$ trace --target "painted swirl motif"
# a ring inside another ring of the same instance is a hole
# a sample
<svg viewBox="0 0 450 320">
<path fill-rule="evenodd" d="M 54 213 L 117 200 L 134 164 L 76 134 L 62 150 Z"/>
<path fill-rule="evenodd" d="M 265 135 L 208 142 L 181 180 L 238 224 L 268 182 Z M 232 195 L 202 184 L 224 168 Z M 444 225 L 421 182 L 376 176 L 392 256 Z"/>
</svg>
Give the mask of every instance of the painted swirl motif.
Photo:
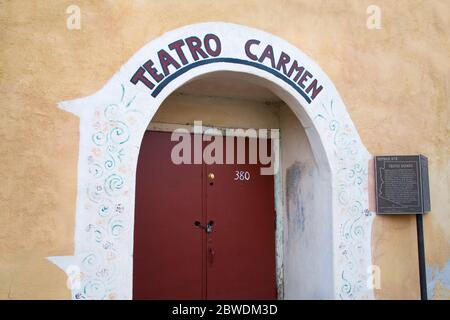
<svg viewBox="0 0 450 320">
<path fill-rule="evenodd" d="M 106 151 L 108 155 L 108 159 L 105 162 L 105 167 L 107 170 L 111 170 L 115 168 L 117 163 L 122 162 L 122 158 L 124 157 L 124 149 L 119 147 L 116 145 L 109 145 L 106 147 Z"/>
<path fill-rule="evenodd" d="M 103 174 L 103 170 L 102 166 L 97 163 L 94 163 L 90 165 L 89 169 L 89 173 L 95 178 L 101 178 Z"/>
<path fill-rule="evenodd" d="M 95 226 L 93 230 L 94 238 L 97 243 L 102 243 L 104 240 L 106 236 L 106 233 L 103 227 L 97 226 Z"/>
<path fill-rule="evenodd" d="M 82 261 L 82 266 L 85 268 L 90 269 L 95 268 L 95 267 L 98 263 L 98 258 L 95 254 L 91 253 L 85 256 Z"/>
<path fill-rule="evenodd" d="M 110 157 L 109 159 L 105 161 L 104 166 L 107 170 L 111 170 L 115 167 L 116 163 L 113 157 Z"/>
<path fill-rule="evenodd" d="M 112 143 L 118 144 L 122 144 L 126 143 L 129 139 L 129 131 L 128 127 L 124 122 L 120 121 L 111 121 L 110 124 L 112 128 L 109 133 L 109 139 L 110 139 Z"/>
<path fill-rule="evenodd" d="M 349 215 L 355 218 L 360 217 L 362 216 L 363 212 L 363 207 L 360 201 L 356 200 L 355 200 L 352 205 L 349 211 Z"/>
<path fill-rule="evenodd" d="M 105 298 L 107 294 L 107 290 L 105 284 L 101 281 L 97 279 L 93 279 L 95 280 L 91 280 L 87 281 L 85 285 L 84 284 L 83 292 L 86 297 L 90 299 L 100 300 Z"/>
<path fill-rule="evenodd" d="M 357 240 L 357 238 L 362 238 L 364 235 L 364 229 L 361 225 L 359 220 L 363 217 L 362 213 L 357 216 L 359 217 L 349 219 L 345 221 L 342 225 L 342 236 L 346 239 Z"/>
<path fill-rule="evenodd" d="M 97 184 L 90 184 L 87 189 L 87 193 L 88 197 L 91 201 L 95 203 L 99 203 L 102 199 L 103 195 L 103 188 L 101 185 Z"/>
<path fill-rule="evenodd" d="M 117 194 L 122 189 L 124 185 L 124 181 L 122 177 L 116 174 L 112 174 L 106 178 L 104 184 L 105 191 L 109 196 L 113 196 Z"/>
<path fill-rule="evenodd" d="M 105 200 L 99 207 L 97 211 L 98 215 L 101 217 L 106 217 L 110 215 L 112 211 L 112 205 L 110 200 Z"/>
<path fill-rule="evenodd" d="M 124 224 L 122 220 L 118 219 L 111 219 L 109 222 L 109 226 L 111 235 L 115 238 L 120 237 L 124 229 Z"/>
<path fill-rule="evenodd" d="M 104 146 L 107 142 L 107 136 L 103 131 L 99 131 L 95 133 L 94 133 L 92 137 L 92 140 L 96 146 Z"/>
<path fill-rule="evenodd" d="M 112 121 L 117 119 L 120 118 L 120 107 L 116 104 L 111 104 L 107 106 L 104 111 L 104 115 L 106 119 Z"/>
<path fill-rule="evenodd" d="M 96 277 L 100 279 L 106 283 L 110 282 L 114 276 L 115 273 L 114 270 L 112 270 L 107 268 L 103 268 L 101 269 L 95 273 Z"/>
</svg>

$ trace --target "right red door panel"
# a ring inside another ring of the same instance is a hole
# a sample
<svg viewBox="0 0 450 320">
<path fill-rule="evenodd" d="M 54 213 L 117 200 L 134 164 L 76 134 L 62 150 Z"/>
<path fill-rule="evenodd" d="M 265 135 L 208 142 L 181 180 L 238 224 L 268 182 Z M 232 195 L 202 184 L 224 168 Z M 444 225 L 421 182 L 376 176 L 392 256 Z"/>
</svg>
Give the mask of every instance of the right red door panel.
<svg viewBox="0 0 450 320">
<path fill-rule="evenodd" d="M 212 232 L 207 234 L 207 299 L 277 299 L 275 268 L 275 220 L 274 197 L 274 182 L 273 175 L 260 175 L 261 164 L 248 164 L 249 139 L 246 139 L 246 164 L 215 164 L 206 166 L 206 205 L 208 221 L 214 221 Z M 214 174 L 214 179 L 207 178 L 210 174 Z M 235 161 L 237 143 L 235 137 Z M 266 139 L 261 141 L 268 143 Z"/>
</svg>

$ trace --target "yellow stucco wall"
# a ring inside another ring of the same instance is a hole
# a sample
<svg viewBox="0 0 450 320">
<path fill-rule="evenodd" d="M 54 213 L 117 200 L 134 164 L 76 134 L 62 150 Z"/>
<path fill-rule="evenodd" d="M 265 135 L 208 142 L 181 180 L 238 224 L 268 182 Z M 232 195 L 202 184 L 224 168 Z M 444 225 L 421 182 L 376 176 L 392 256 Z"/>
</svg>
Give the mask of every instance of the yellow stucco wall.
<svg viewBox="0 0 450 320">
<path fill-rule="evenodd" d="M 45 260 L 46 256 L 73 254 L 77 163 L 79 131 L 77 118 L 56 108 L 56 102 L 93 94 L 143 45 L 165 32 L 189 24 L 208 21 L 224 21 L 246 25 L 264 30 L 288 40 L 313 58 L 334 81 L 366 146 L 372 154 L 409 154 L 422 153 L 429 156 L 432 210 L 424 219 L 427 263 L 434 270 L 443 270 L 450 258 L 449 179 L 449 103 L 448 98 L 450 7 L 449 1 L 372 1 L 269 1 L 200 1 L 137 1 L 0 1 L 0 94 L 1 120 L 0 125 L 1 153 L 0 170 L 3 183 L 0 188 L 0 299 L 40 298 L 61 299 L 70 297 L 63 272 Z M 377 298 L 402 298 L 415 299 L 419 297 L 415 221 L 413 217 L 376 216 L 372 235 L 374 260 L 382 269 L 382 288 L 376 292 Z M 371 3 L 381 7 L 382 30 L 368 30 L 366 26 L 366 9 Z M 76 3 L 81 9 L 81 30 L 67 30 L 66 25 L 66 7 Z M 444 274 L 437 277 L 433 298 L 450 298 L 449 289 L 444 287 L 449 276 Z"/>
</svg>

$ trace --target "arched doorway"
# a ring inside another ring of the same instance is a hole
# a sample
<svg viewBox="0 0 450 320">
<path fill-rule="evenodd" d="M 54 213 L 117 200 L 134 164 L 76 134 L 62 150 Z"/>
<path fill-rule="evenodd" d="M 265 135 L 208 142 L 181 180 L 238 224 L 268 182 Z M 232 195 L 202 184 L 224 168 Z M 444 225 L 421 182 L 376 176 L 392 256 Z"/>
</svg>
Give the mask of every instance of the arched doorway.
<svg viewBox="0 0 450 320">
<path fill-rule="evenodd" d="M 195 79 L 178 89 L 165 100 L 153 118 L 144 136 L 141 146 L 137 169 L 133 277 L 133 299 L 275 299 L 282 294 L 282 279 L 278 278 L 278 287 L 275 274 L 281 276 L 282 270 L 280 263 L 276 269 L 275 230 L 282 237 L 281 225 L 277 225 L 274 189 L 281 191 L 281 186 L 275 184 L 279 162 L 271 151 L 272 145 L 279 155 L 279 111 L 282 101 L 267 89 L 241 79 L 239 73 L 215 72 Z M 283 221 L 283 213 L 279 211 L 278 220 Z M 277 252 L 282 252 L 282 245 L 278 244 Z"/>
<path fill-rule="evenodd" d="M 370 155 L 364 147 L 339 95 L 330 80 L 312 60 L 287 42 L 262 31 L 227 23 L 205 23 L 180 28 L 152 41 L 132 57 L 100 91 L 89 97 L 61 103 L 60 107 L 80 116 L 80 145 L 75 255 L 70 257 L 55 257 L 49 258 L 65 270 L 69 266 L 78 266 L 83 275 L 80 287 L 72 289 L 74 299 L 131 298 L 136 167 L 142 138 L 150 121 L 163 101 L 176 89 L 185 83 L 202 75 L 219 71 L 239 73 L 242 77 L 268 88 L 285 102 L 302 125 L 309 142 L 317 168 L 317 189 L 314 212 L 309 221 L 306 236 L 310 246 L 284 252 L 283 261 L 292 262 L 290 274 L 284 278 L 284 285 L 295 293 L 291 298 L 372 298 L 372 291 L 367 285 L 367 268 L 371 265 L 370 239 L 372 215 L 368 208 L 368 162 Z M 306 279 L 300 276 L 308 270 L 308 265 L 302 264 L 305 260 L 316 269 L 315 275 Z M 307 281 L 305 291 L 295 291 L 300 281 Z M 293 166 L 290 175 L 295 178 L 301 168 Z M 294 178 L 291 191 L 299 189 Z M 298 242 L 289 235 L 287 241 Z"/>
</svg>

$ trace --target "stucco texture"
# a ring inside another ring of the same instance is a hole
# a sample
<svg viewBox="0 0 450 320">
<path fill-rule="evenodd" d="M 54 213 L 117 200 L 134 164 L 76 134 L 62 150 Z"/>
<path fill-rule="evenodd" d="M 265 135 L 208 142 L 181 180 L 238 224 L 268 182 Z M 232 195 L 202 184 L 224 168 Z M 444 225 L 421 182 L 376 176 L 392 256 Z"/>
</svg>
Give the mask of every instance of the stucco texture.
<svg viewBox="0 0 450 320">
<path fill-rule="evenodd" d="M 449 299 L 450 226 L 449 179 L 449 102 L 448 98 L 450 7 L 449 1 L 375 1 L 381 9 L 381 30 L 368 30 L 366 8 L 374 1 L 241 1 L 142 1 L 18 1 L 0 1 L 0 96 L 1 118 L 0 127 L 1 151 L 0 172 L 3 182 L 0 187 L 0 299 L 70 299 L 64 273 L 44 257 L 73 254 L 79 125 L 78 118 L 55 107 L 57 102 L 89 95 L 97 91 L 143 45 L 165 32 L 189 24 L 210 21 L 232 22 L 264 30 L 289 41 L 313 58 L 332 79 L 344 101 L 365 145 L 372 154 L 424 154 L 429 157 L 432 211 L 424 217 L 427 266 L 434 282 L 429 294 L 436 299 Z M 374 262 L 381 267 L 381 289 L 376 290 L 376 297 L 382 299 L 418 299 L 419 295 L 415 219 L 410 216 L 376 216 L 372 233 Z M 73 3 L 81 7 L 81 30 L 66 29 L 66 8 Z"/>
</svg>

